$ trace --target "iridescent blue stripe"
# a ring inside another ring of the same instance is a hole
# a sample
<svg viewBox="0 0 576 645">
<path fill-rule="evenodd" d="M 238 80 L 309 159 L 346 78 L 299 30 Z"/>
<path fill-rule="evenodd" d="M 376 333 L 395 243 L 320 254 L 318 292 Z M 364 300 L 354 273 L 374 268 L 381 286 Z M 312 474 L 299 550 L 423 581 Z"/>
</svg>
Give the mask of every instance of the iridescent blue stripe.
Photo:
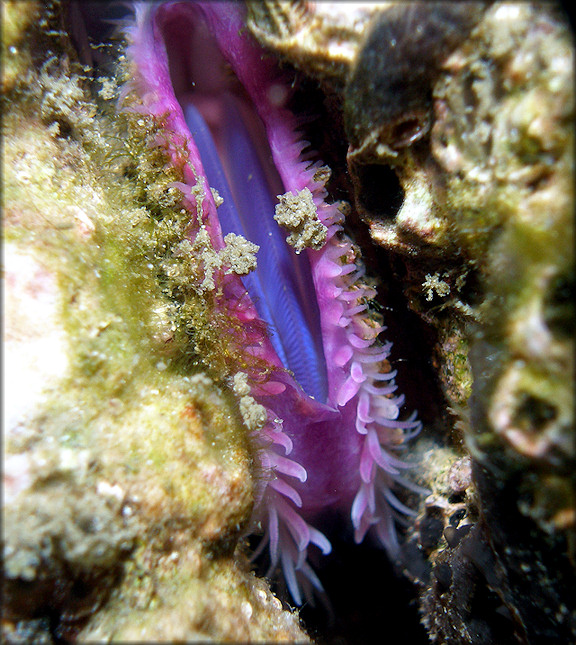
<svg viewBox="0 0 576 645">
<path fill-rule="evenodd" d="M 199 111 L 190 103 L 183 108 L 186 121 L 200 153 L 210 186 L 216 189 L 224 201 L 218 209 L 218 215 L 223 234 L 234 233 L 242 235 L 260 246 L 257 271 L 243 277 L 243 281 L 260 315 L 271 327 L 271 341 L 284 366 L 291 370 L 305 392 L 319 401 L 326 402 L 328 389 L 318 306 L 306 253 L 298 255 L 286 244 L 284 232 L 273 219 L 275 201 L 246 128 L 232 101 L 227 101 L 224 135 L 228 159 L 226 174 L 209 129 Z"/>
</svg>

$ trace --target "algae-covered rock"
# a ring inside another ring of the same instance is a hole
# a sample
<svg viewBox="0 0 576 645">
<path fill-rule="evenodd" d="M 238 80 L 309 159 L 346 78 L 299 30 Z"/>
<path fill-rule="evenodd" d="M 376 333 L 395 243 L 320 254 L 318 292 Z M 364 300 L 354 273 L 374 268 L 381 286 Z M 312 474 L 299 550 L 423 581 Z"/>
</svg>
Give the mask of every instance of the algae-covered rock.
<svg viewBox="0 0 576 645">
<path fill-rule="evenodd" d="M 574 636 L 576 608 L 573 603 L 575 522 L 573 359 L 574 355 L 573 36 L 556 6 L 497 3 L 488 8 L 475 29 L 441 64 L 431 88 L 433 112 L 430 134 L 410 146 L 364 156 L 350 155 L 359 194 L 358 200 L 375 241 L 403 259 L 406 268 L 405 289 L 412 307 L 436 330 L 438 339 L 434 350 L 447 403 L 462 417 L 459 425 L 471 455 L 481 520 L 471 533 L 451 544 L 433 559 L 432 583 L 423 596 L 424 622 L 436 642 L 564 642 Z M 396 169 L 405 197 L 393 219 L 365 207 L 366 173 L 363 163 Z M 471 616 L 472 606 L 482 606 Z"/>
<path fill-rule="evenodd" d="M 185 238 L 187 216 L 171 183 L 178 180 L 178 170 L 165 170 L 166 159 L 155 143 L 158 125 L 137 113 L 117 110 L 118 84 L 124 77 L 98 77 L 77 63 L 62 28 L 62 6 L 6 3 L 10 29 L 4 32 L 8 48 L 17 46 L 22 55 L 18 74 L 10 72 L 4 83 L 4 283 L 6 294 L 5 351 L 6 358 L 4 488 L 4 637 L 7 642 L 106 641 L 307 640 L 296 615 L 284 610 L 265 583 L 251 572 L 241 543 L 251 515 L 255 453 L 227 373 L 220 368 L 226 358 L 226 336 L 218 331 L 209 300 L 189 287 L 194 262 L 177 250 Z M 35 36 L 51 45 L 39 53 Z M 31 27 L 30 12 L 41 16 Z M 34 55 L 26 55 L 26 46 L 34 44 Z"/>
<path fill-rule="evenodd" d="M 39 20 L 40 10 L 40 3 L 35 1 L 21 2 L 11 0 L 2 3 L 2 40 L 1 49 L 3 65 L 2 76 L 2 92 L 8 91 L 28 69 L 32 57 L 27 41 L 30 32 L 34 32 L 34 23 Z"/>
</svg>

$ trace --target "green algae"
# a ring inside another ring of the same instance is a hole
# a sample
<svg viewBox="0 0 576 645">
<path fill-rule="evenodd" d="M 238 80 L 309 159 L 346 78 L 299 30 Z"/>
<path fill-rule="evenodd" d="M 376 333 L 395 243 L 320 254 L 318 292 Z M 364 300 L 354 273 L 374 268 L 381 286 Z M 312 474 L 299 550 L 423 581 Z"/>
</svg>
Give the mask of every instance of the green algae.
<svg viewBox="0 0 576 645">
<path fill-rule="evenodd" d="M 90 73 L 58 50 L 63 33 L 55 31 L 52 52 L 46 51 L 37 68 L 27 63 L 25 76 L 13 83 L 3 122 L 4 152 L 5 244 L 26 261 L 51 288 L 53 319 L 45 319 L 45 332 L 64 338 L 62 368 L 44 383 L 42 394 L 30 390 L 30 404 L 7 434 L 12 519 L 6 537 L 15 555 L 9 572 L 6 633 L 31 631 L 33 626 L 24 601 L 18 545 L 28 517 L 44 516 L 45 533 L 34 531 L 27 542 L 26 561 L 39 563 L 27 578 L 36 614 L 55 616 L 54 636 L 88 638 L 101 613 L 107 639 L 130 635 L 152 639 L 158 624 L 170 625 L 176 638 L 202 637 L 241 640 L 247 633 L 266 638 L 304 639 L 297 617 L 284 611 L 265 585 L 250 574 L 238 541 L 247 528 L 253 504 L 254 448 L 243 421 L 240 402 L 228 383 L 245 363 L 230 340 L 230 319 L 214 307 L 217 294 L 197 289 L 203 268 L 184 246 L 192 218 L 173 183 L 182 180 L 182 169 L 168 163 L 167 152 L 157 143 L 164 124 L 134 110 L 138 100 L 127 96 L 123 110 L 117 110 L 118 86 L 128 80 L 122 57 L 117 77 L 92 80 Z M 87 556 L 83 568 L 69 568 L 74 557 L 108 541 L 113 547 L 105 564 Z M 99 526 L 97 537 L 58 520 L 64 506 L 67 514 L 83 508 L 86 526 Z M 32 290 L 12 293 L 21 310 L 34 319 L 40 297 Z M 184 619 L 191 606 L 210 606 L 220 608 L 190 623 Z M 64 544 L 58 556 L 42 551 L 41 539 L 48 532 L 51 540 Z M 247 616 L 246 596 L 262 593 L 267 602 L 253 602 Z M 95 592 L 75 599 L 74 589 L 88 584 Z M 26 383 L 26 361 L 15 362 Z M 180 566 L 192 552 L 195 566 Z M 26 349 L 27 329 L 22 328 L 19 339 Z M 47 8 L 47 23 L 55 17 Z"/>
<path fill-rule="evenodd" d="M 119 405 L 124 416 L 129 415 L 147 399 L 154 399 L 153 411 L 133 422 L 148 436 L 143 462 L 153 462 L 161 471 L 167 460 L 161 439 L 153 440 L 159 419 L 171 419 L 187 400 L 193 406 L 196 389 L 183 373 L 190 375 L 211 364 L 209 356 L 198 354 L 215 334 L 205 322 L 211 313 L 209 306 L 195 307 L 200 300 L 187 285 L 198 274 L 192 258 L 174 260 L 179 270 L 166 271 L 163 263 L 175 245 L 185 238 L 189 216 L 180 205 L 181 194 L 170 184 L 180 177 L 177 172 L 163 169 L 167 159 L 150 142 L 157 129 L 143 117 L 131 114 L 121 115 L 117 122 L 107 123 L 102 115 L 96 120 L 97 108 L 77 75 L 69 77 L 57 70 L 54 77 L 44 70 L 32 91 L 42 96 L 40 113 L 14 111 L 7 119 L 7 241 L 36 248 L 59 277 L 61 317 L 69 344 L 70 373 L 60 386 L 60 396 L 42 413 L 72 441 L 100 416 L 102 425 L 119 423 Z M 208 423 L 221 446 L 247 447 L 239 416 L 231 424 L 214 412 Z M 191 346 L 185 333 L 175 337 L 183 318 L 191 309 L 195 312 L 185 324 L 207 328 Z M 61 124 L 56 130 L 50 126 L 66 122 L 71 140 L 60 138 Z M 118 445 L 124 444 L 127 426 L 118 428 Z M 62 423 L 71 408 L 78 408 L 73 422 Z M 129 163 L 138 158 L 138 167 L 121 165 L 129 148 Z M 128 454 L 137 454 L 138 435 L 133 437 Z M 176 485 L 171 485 L 190 500 L 185 483 Z M 174 292 L 185 293 L 185 302 L 179 304 Z M 109 413 L 110 401 L 120 403 Z M 86 120 L 90 118 L 91 131 L 86 133 Z M 233 411 L 234 403 L 230 395 L 227 404 Z"/>
</svg>

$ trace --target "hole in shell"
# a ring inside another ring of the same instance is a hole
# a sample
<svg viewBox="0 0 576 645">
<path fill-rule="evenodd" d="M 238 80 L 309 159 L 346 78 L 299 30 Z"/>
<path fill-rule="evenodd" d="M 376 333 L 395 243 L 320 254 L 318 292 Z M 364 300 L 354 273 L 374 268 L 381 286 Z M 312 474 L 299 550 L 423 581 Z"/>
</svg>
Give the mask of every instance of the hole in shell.
<svg viewBox="0 0 576 645">
<path fill-rule="evenodd" d="M 531 394 L 527 393 L 520 393 L 520 401 L 515 416 L 515 425 L 526 431 L 539 433 L 543 431 L 549 423 L 557 418 L 557 411 L 555 407 L 546 401 Z"/>
<path fill-rule="evenodd" d="M 393 148 L 399 148 L 408 146 L 424 136 L 428 132 L 429 126 L 428 122 L 416 117 L 412 117 L 399 122 L 394 125 L 391 130 L 390 140 Z"/>
<path fill-rule="evenodd" d="M 358 195 L 361 209 L 371 215 L 383 220 L 394 220 L 404 201 L 404 193 L 396 173 L 390 166 L 379 164 L 360 165 L 357 170 L 357 179 L 359 186 Z"/>
<path fill-rule="evenodd" d="M 550 292 L 547 295 L 544 305 L 545 319 L 548 326 L 554 334 L 566 339 L 573 337 L 576 327 L 576 309 L 574 304 L 576 296 L 576 285 L 572 276 L 564 275 L 559 275 L 552 283 Z"/>
</svg>

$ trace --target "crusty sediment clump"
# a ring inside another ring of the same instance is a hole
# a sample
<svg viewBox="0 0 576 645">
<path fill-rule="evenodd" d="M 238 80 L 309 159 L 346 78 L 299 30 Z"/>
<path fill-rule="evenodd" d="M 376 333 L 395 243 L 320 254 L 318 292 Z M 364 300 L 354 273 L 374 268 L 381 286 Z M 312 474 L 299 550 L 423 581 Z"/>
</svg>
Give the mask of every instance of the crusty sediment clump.
<svg viewBox="0 0 576 645">
<path fill-rule="evenodd" d="M 313 201 L 313 197 L 309 188 L 305 188 L 295 195 L 291 191 L 278 196 L 279 202 L 275 208 L 275 221 L 290 232 L 287 238 L 287 243 L 294 247 L 296 253 L 298 254 L 305 248 L 310 248 L 318 250 L 324 246 L 327 236 L 327 227 L 319 220 L 316 207 Z"/>
</svg>

